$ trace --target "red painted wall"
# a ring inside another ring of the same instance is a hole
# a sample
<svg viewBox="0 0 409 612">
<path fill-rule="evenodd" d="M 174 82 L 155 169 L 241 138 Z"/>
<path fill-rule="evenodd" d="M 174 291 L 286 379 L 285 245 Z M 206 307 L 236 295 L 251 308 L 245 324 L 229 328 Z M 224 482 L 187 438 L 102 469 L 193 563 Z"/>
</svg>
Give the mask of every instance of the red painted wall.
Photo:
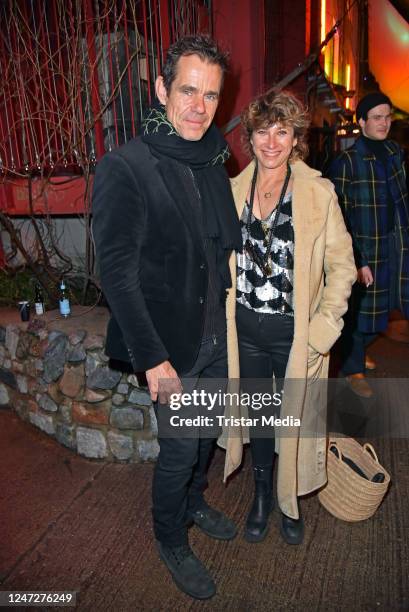
<svg viewBox="0 0 409 612">
<path fill-rule="evenodd" d="M 216 40 L 231 54 L 231 70 L 226 76 L 221 104 L 216 119 L 219 126 L 223 126 L 242 111 L 252 98 L 263 91 L 265 78 L 265 45 L 264 0 L 213 0 L 213 33 Z M 85 182 L 80 176 L 71 181 L 69 177 L 53 178 L 53 184 L 43 194 L 43 183 L 39 180 L 33 181 L 33 192 L 34 214 L 47 214 L 64 215 L 79 214 L 84 211 Z M 28 215 L 28 188 L 26 179 L 15 179 L 15 181 L 0 185 L 0 208 L 10 215 Z M 232 157 L 228 164 L 229 173 L 234 176 L 249 162 L 242 150 L 241 141 L 241 129 L 238 127 L 226 136 L 232 151 Z M 203 20 L 203 30 L 207 29 L 207 25 Z"/>
<path fill-rule="evenodd" d="M 218 43 L 230 52 L 231 60 L 231 71 L 226 76 L 221 102 L 216 119 L 219 126 L 223 126 L 235 116 L 239 114 L 252 98 L 262 91 L 264 78 L 264 2 L 260 0 L 213 0 L 213 34 Z M 231 175 L 237 174 L 249 161 L 247 157 L 242 151 L 240 126 L 226 136 L 232 151 L 232 158 L 228 163 L 228 170 Z"/>
<path fill-rule="evenodd" d="M 32 180 L 33 214 L 38 215 L 64 215 L 83 214 L 85 210 L 84 200 L 86 185 L 83 177 L 76 177 L 61 176 L 53 177 L 51 183 L 47 184 L 40 178 Z M 28 181 L 24 179 L 16 179 L 11 182 L 6 182 L 0 185 L 0 201 L 1 209 L 10 216 L 25 216 L 30 214 L 29 208 Z M 92 189 L 92 176 L 89 188 Z"/>
<path fill-rule="evenodd" d="M 287 3 L 280 0 L 266 0 L 266 57 L 265 78 L 267 86 L 271 86 L 278 82 L 295 69 L 306 57 L 306 0 L 293 0 Z M 302 98 L 305 89 L 305 76 L 300 76 L 287 88 Z M 311 12 L 311 5 L 309 1 L 309 7 Z"/>
</svg>

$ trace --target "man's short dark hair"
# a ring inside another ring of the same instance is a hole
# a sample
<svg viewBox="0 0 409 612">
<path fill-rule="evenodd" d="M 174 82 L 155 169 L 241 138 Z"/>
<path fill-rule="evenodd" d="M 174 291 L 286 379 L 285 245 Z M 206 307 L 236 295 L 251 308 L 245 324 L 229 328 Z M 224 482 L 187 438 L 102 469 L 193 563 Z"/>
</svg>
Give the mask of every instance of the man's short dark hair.
<svg viewBox="0 0 409 612">
<path fill-rule="evenodd" d="M 196 34 L 182 37 L 170 46 L 167 52 L 166 60 L 162 70 L 163 81 L 167 92 L 169 93 L 173 82 L 176 76 L 177 64 L 180 57 L 184 56 L 197 55 L 204 61 L 214 64 L 219 65 L 223 73 L 227 70 L 228 64 L 228 54 L 222 50 L 214 40 L 208 34 Z"/>
</svg>

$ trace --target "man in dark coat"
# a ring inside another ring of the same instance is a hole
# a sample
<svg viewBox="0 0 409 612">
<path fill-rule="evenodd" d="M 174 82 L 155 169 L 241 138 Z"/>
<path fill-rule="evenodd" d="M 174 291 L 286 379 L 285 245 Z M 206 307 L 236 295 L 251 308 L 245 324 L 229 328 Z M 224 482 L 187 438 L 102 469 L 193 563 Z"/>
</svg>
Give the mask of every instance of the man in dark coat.
<svg viewBox="0 0 409 612">
<path fill-rule="evenodd" d="M 387 326 L 390 311 L 397 308 L 408 318 L 409 312 L 409 204 L 403 155 L 398 145 L 387 138 L 391 126 L 392 106 L 390 99 L 379 91 L 364 96 L 357 105 L 356 114 L 362 133 L 352 147 L 342 153 L 333 163 L 330 169 L 330 177 L 333 182 L 353 240 L 355 259 L 358 272 L 358 280 L 353 289 L 350 306 L 343 334 L 343 362 L 342 369 L 354 392 L 364 397 L 371 397 L 372 391 L 365 377 L 365 367 L 374 369 L 375 365 L 366 354 L 366 348 Z"/>
<path fill-rule="evenodd" d="M 226 290 L 231 284 L 228 261 L 232 249 L 240 249 L 241 235 L 227 174 L 223 165 L 228 156 L 227 144 L 212 121 L 218 105 L 227 58 L 212 40 L 205 36 L 189 36 L 179 40 L 169 48 L 162 75 L 156 81 L 156 94 L 159 101 L 147 112 L 141 136 L 103 157 L 97 167 L 93 196 L 93 230 L 102 288 L 112 313 L 107 336 L 107 352 L 110 357 L 131 363 L 134 371 L 145 371 L 156 414 L 160 417 L 172 393 L 180 393 L 182 376 L 194 381 L 199 378 L 222 379 L 227 377 L 227 362 L 225 306 Z M 159 553 L 179 588 L 193 597 L 204 599 L 215 594 L 215 585 L 210 575 L 188 545 L 187 526 L 193 522 L 212 537 L 227 540 L 236 536 L 236 527 L 231 520 L 205 502 L 202 491 L 207 487 L 206 472 L 215 440 L 193 435 L 186 437 L 163 436 L 159 427 L 160 450 L 153 479 L 153 522 Z"/>
</svg>

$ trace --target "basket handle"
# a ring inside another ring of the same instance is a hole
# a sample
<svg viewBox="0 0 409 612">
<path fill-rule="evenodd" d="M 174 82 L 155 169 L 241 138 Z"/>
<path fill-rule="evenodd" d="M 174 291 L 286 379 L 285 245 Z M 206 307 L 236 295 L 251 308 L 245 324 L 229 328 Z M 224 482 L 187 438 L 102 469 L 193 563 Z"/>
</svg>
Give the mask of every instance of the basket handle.
<svg viewBox="0 0 409 612">
<path fill-rule="evenodd" d="M 365 443 L 363 446 L 365 450 L 368 454 L 372 456 L 372 457 L 378 465 L 379 463 L 379 461 L 377 455 L 373 446 L 369 443 Z"/>
<path fill-rule="evenodd" d="M 328 448 L 330 451 L 331 447 L 335 447 L 337 449 L 338 455 L 339 456 L 335 456 L 336 459 L 341 462 L 343 457 L 343 456 L 342 452 L 337 443 L 335 440 L 329 440 Z"/>
</svg>

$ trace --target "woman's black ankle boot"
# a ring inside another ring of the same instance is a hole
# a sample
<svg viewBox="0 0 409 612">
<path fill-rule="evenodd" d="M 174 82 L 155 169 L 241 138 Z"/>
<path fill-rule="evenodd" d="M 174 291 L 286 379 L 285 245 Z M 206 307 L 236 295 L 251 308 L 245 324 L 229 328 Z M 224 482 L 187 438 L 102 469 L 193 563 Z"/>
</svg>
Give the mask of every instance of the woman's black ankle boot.
<svg viewBox="0 0 409 612">
<path fill-rule="evenodd" d="M 255 484 L 255 493 L 253 503 L 249 514 L 246 523 L 244 536 L 247 541 L 253 543 L 262 541 L 268 533 L 268 522 L 269 516 L 274 506 L 272 490 L 272 467 L 262 467 L 258 466 L 253 469 Z"/>
<path fill-rule="evenodd" d="M 298 545 L 302 543 L 304 535 L 304 523 L 303 519 L 299 513 L 299 519 L 294 519 L 282 513 L 281 516 L 281 526 L 280 531 L 282 536 L 286 543 L 293 545 Z"/>
</svg>

